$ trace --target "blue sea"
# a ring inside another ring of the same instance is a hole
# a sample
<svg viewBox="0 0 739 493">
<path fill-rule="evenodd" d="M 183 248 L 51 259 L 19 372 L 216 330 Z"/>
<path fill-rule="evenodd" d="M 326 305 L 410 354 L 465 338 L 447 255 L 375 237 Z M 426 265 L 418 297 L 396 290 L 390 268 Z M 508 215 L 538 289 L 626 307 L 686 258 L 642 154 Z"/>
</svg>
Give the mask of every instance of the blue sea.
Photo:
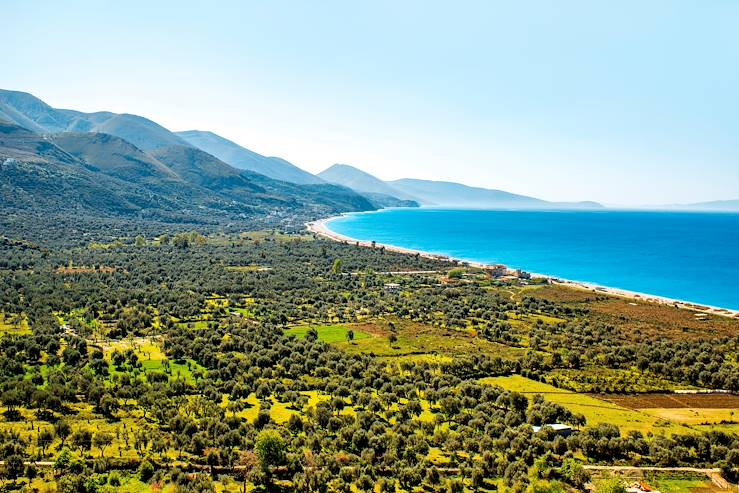
<svg viewBox="0 0 739 493">
<path fill-rule="evenodd" d="M 463 260 L 485 263 L 500 263 L 532 272 L 566 279 L 730 309 L 739 309 L 739 214 L 721 213 L 615 211 L 525 211 L 421 209 L 390 209 L 377 212 L 353 214 L 331 220 L 328 224 L 330 230 L 351 238 L 449 256 Z"/>
</svg>

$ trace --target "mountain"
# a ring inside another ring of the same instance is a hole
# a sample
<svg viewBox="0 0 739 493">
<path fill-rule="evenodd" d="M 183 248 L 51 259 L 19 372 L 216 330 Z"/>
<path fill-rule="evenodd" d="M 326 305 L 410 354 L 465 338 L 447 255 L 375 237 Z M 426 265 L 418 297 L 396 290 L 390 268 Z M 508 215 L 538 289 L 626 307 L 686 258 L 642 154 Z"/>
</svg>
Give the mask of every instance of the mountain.
<svg viewBox="0 0 739 493">
<path fill-rule="evenodd" d="M 400 206 L 405 207 L 421 205 L 458 207 L 501 208 L 602 208 L 600 204 L 593 202 L 563 203 L 554 203 L 535 198 L 502 191 L 469 186 L 452 182 L 434 181 L 414 179 L 404 179 L 386 182 L 353 166 L 342 164 L 335 164 L 317 175 L 328 182 L 341 184 L 367 196 L 380 207 Z"/>
<path fill-rule="evenodd" d="M 20 126 L 37 133 L 66 131 L 71 122 L 71 117 L 51 107 L 39 99 L 27 93 L 18 91 L 0 90 L 0 118 L 9 122 L 15 123 Z"/>
<path fill-rule="evenodd" d="M 395 189 L 386 183 L 372 175 L 352 166 L 343 164 L 335 164 L 317 175 L 325 181 L 348 187 L 366 196 L 376 205 L 381 208 L 392 207 L 418 207 L 419 203 L 415 198 L 399 190 Z"/>
<path fill-rule="evenodd" d="M 188 145 L 186 142 L 173 133 L 156 123 L 143 117 L 129 114 L 115 114 L 98 123 L 95 123 L 88 131 L 106 133 L 120 137 L 130 142 L 143 150 L 152 150 L 172 145 Z M 95 122 L 91 119 L 87 119 L 90 121 Z"/>
<path fill-rule="evenodd" d="M 180 177 L 168 167 L 142 151 L 137 147 L 122 138 L 102 133 L 65 133 L 49 135 L 46 139 L 74 156 L 92 166 L 99 172 L 119 178 L 135 182 L 140 180 L 159 181 L 181 181 Z"/>
<path fill-rule="evenodd" d="M 6 159 L 14 159 L 10 164 L 42 165 L 62 182 L 72 177 L 79 182 L 98 179 L 112 188 L 111 198 L 117 197 L 134 208 L 192 209 L 196 207 L 233 212 L 243 207 L 251 211 L 284 208 L 313 214 L 374 209 L 380 207 L 405 207 L 423 205 L 470 207 L 535 208 L 597 208 L 601 205 L 593 202 L 573 203 L 553 203 L 531 197 L 448 182 L 407 179 L 385 182 L 352 166 L 336 164 L 315 176 L 280 158 L 263 156 L 211 132 L 191 131 L 173 133 L 155 122 L 137 115 L 102 112 L 87 113 L 55 108 L 26 92 L 0 90 L 0 120 L 7 120 L 18 127 L 7 131 L 19 138 L 12 142 L 7 138 Z M 41 169 L 34 168 L 33 176 L 38 179 Z M 118 190 L 127 185 L 131 190 Z"/>
<path fill-rule="evenodd" d="M 151 156 L 167 166 L 170 170 L 189 183 L 216 191 L 235 191 L 240 194 L 245 193 L 263 193 L 264 189 L 258 186 L 241 175 L 238 170 L 224 163 L 213 156 L 199 149 L 191 147 L 177 145 L 151 151 Z"/>
<path fill-rule="evenodd" d="M 493 190 L 467 186 L 459 183 L 413 179 L 402 179 L 389 182 L 391 186 L 416 197 L 425 205 L 463 206 L 482 207 L 492 205 L 506 207 L 538 207 L 547 203 L 543 200 L 498 190 Z"/>
<path fill-rule="evenodd" d="M 715 211 L 739 212 L 739 198 L 734 200 L 724 200 L 704 202 L 695 203 L 676 207 L 696 210 Z"/>
<path fill-rule="evenodd" d="M 0 121 L 0 201 L 8 211 L 12 208 L 37 210 L 47 214 L 58 212 L 72 213 L 77 212 L 128 215 L 144 209 L 155 208 L 174 210 L 178 207 L 177 201 L 164 197 L 155 197 L 150 193 L 131 186 L 125 182 L 96 172 L 80 160 L 39 135 L 19 126 Z"/>
<path fill-rule="evenodd" d="M 33 95 L 24 92 L 4 90 L 0 90 L 0 118 L 11 122 L 38 133 L 85 132 L 97 132 L 110 134 L 124 139 L 145 151 L 172 145 L 190 145 L 182 139 L 157 123 L 140 116 L 107 112 L 85 113 L 73 110 L 55 109 Z"/>
<path fill-rule="evenodd" d="M 366 193 L 379 194 L 407 200 L 415 200 L 415 197 L 411 196 L 368 173 L 365 172 L 353 166 L 342 164 L 335 164 L 316 175 L 328 182 L 343 185 L 361 193 Z"/>
<path fill-rule="evenodd" d="M 176 133 L 175 134 L 190 144 L 214 156 L 236 168 L 253 171 L 278 180 L 301 184 L 313 184 L 324 183 L 323 180 L 303 170 L 283 159 L 275 157 L 266 157 L 243 147 L 214 133 L 207 131 L 190 130 Z"/>
<path fill-rule="evenodd" d="M 119 137 L 97 133 L 62 133 L 43 136 L 11 123 L 0 122 L 0 198 L 4 208 L 30 209 L 45 213 L 66 213 L 72 211 L 78 214 L 129 215 L 172 221 L 213 220 L 218 217 L 229 218 L 243 217 L 266 218 L 275 214 L 279 217 L 312 217 L 340 212 L 371 210 L 377 208 L 368 199 L 346 188 L 333 185 L 300 185 L 276 180 L 252 172 L 236 169 L 201 150 L 185 145 L 178 145 L 157 149 L 148 153 Z"/>
<path fill-rule="evenodd" d="M 250 196 L 257 197 L 264 201 L 299 208 L 305 203 L 314 203 L 336 210 L 369 210 L 377 208 L 374 202 L 344 187 L 326 184 L 311 184 L 303 185 L 273 179 L 248 170 L 238 170 L 206 152 L 196 148 L 181 146 L 173 146 L 153 151 L 152 155 L 188 182 L 202 186 L 217 192 L 222 196 L 240 200 Z"/>
<path fill-rule="evenodd" d="M 474 187 L 452 182 L 411 179 L 402 179 L 388 182 L 391 187 L 418 198 L 423 205 L 430 205 L 458 207 L 502 208 L 525 209 L 570 208 L 591 209 L 604 207 L 596 202 L 551 202 L 536 198 L 493 189 Z"/>
<path fill-rule="evenodd" d="M 307 202 L 319 205 L 334 211 L 362 211 L 375 210 L 381 207 L 372 200 L 348 188 L 332 184 L 323 183 L 313 184 L 296 184 L 291 182 L 275 180 L 248 170 L 244 170 L 240 173 L 260 185 L 276 193 L 285 194 L 295 194 L 301 197 Z"/>
</svg>

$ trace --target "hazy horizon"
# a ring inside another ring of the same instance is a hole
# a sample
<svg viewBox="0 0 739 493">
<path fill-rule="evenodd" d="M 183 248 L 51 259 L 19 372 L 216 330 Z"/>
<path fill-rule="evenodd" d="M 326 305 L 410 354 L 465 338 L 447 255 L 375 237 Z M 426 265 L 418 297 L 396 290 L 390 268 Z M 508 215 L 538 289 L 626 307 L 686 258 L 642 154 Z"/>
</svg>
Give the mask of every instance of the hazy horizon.
<svg viewBox="0 0 739 493">
<path fill-rule="evenodd" d="M 504 3 L 468 2 L 451 7 L 427 3 L 352 5 L 330 2 L 314 5 L 287 2 L 262 4 L 176 2 L 111 4 L 85 1 L 4 5 L 7 39 L 15 40 L 5 57 L 0 87 L 32 93 L 56 108 L 141 114 L 174 131 L 195 129 L 212 131 L 259 153 L 280 156 L 315 174 L 335 163 L 351 164 L 382 179 L 416 178 L 458 182 L 558 201 L 592 200 L 624 207 L 739 199 L 739 96 L 735 89 L 739 84 L 739 32 L 735 28 L 739 4 L 718 1 L 695 4 L 675 2 L 627 3 L 605 6 L 582 2 L 532 2 L 517 8 Z"/>
</svg>

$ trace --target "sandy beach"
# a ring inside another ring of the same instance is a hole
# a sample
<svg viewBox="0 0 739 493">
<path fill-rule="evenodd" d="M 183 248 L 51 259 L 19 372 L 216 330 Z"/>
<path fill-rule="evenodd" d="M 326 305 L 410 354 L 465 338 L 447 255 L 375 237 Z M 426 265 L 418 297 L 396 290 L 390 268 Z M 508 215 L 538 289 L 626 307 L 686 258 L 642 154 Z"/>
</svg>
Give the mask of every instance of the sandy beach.
<svg viewBox="0 0 739 493">
<path fill-rule="evenodd" d="M 551 284 L 558 284 L 599 294 L 615 296 L 632 300 L 673 306 L 695 312 L 734 318 L 739 318 L 739 310 L 734 310 L 697 304 L 680 300 L 674 299 L 582 282 L 563 279 L 553 276 L 535 273 L 530 273 L 531 277 L 547 279 Z M 383 248 L 388 251 L 414 255 L 418 254 L 425 258 L 446 261 L 454 265 L 465 264 L 472 267 L 485 268 L 493 267 L 485 264 L 409 249 L 378 243 L 357 240 L 334 232 L 328 228 L 327 223 L 340 216 L 336 216 L 305 223 L 308 231 L 319 236 L 336 241 L 353 244 L 369 248 Z"/>
</svg>

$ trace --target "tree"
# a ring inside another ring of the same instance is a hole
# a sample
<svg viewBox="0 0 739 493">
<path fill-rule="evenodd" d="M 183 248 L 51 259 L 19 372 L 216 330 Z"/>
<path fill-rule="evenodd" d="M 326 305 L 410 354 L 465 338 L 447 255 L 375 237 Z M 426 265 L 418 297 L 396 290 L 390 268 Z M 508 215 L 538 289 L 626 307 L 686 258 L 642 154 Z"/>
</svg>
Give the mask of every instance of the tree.
<svg viewBox="0 0 739 493">
<path fill-rule="evenodd" d="M 462 493 L 464 490 L 464 485 L 461 479 L 455 478 L 449 478 L 446 483 L 446 491 L 449 493 Z"/>
<path fill-rule="evenodd" d="M 389 342 L 391 346 L 395 344 L 397 342 L 398 338 L 396 334 L 395 333 L 391 333 L 388 338 Z"/>
<path fill-rule="evenodd" d="M 149 460 L 145 460 L 141 462 L 138 471 L 138 477 L 142 482 L 146 482 L 154 476 L 155 470 L 153 464 Z"/>
<path fill-rule="evenodd" d="M 355 335 L 353 329 L 352 331 L 351 329 L 347 331 L 346 336 L 348 342 L 351 343 L 354 339 Z"/>
<path fill-rule="evenodd" d="M 92 435 L 91 431 L 87 430 L 77 430 L 72 436 L 72 443 L 78 448 L 82 451 L 90 450 L 92 446 Z"/>
<path fill-rule="evenodd" d="M 174 246 L 180 249 L 187 249 L 190 245 L 190 235 L 183 233 L 178 233 L 173 238 L 172 242 Z"/>
<path fill-rule="evenodd" d="M 4 391 L 0 399 L 7 408 L 5 415 L 8 420 L 15 420 L 20 419 L 20 414 L 17 409 L 22 403 L 21 394 L 15 389 Z"/>
<path fill-rule="evenodd" d="M 143 236 L 139 235 L 135 237 L 135 246 L 141 248 L 139 247 L 144 247 L 146 244 L 146 242 Z"/>
<path fill-rule="evenodd" d="M 339 258 L 335 259 L 332 266 L 331 271 L 332 274 L 340 274 L 341 272 L 342 262 Z"/>
<path fill-rule="evenodd" d="M 56 436 L 60 438 L 61 442 L 61 447 L 63 448 L 65 444 L 66 440 L 72 433 L 71 427 L 68 422 L 62 420 L 58 420 L 54 425 L 54 432 Z"/>
<path fill-rule="evenodd" d="M 315 342 L 318 338 L 318 332 L 316 328 L 314 327 L 310 327 L 307 332 L 305 338 L 307 340 L 311 342 Z"/>
<path fill-rule="evenodd" d="M 54 439 L 55 435 L 53 430 L 48 428 L 43 428 L 39 433 L 37 437 L 37 445 L 42 450 L 42 455 L 46 455 L 46 450 L 51 444 Z"/>
<path fill-rule="evenodd" d="M 331 401 L 331 406 L 336 412 L 337 416 L 339 416 L 341 411 L 345 406 L 345 402 L 343 398 L 336 396 Z"/>
<path fill-rule="evenodd" d="M 271 476 L 271 469 L 282 464 L 285 458 L 286 446 L 280 434 L 276 431 L 271 429 L 260 432 L 256 439 L 254 451 L 259 459 L 262 470 L 269 480 Z"/>
<path fill-rule="evenodd" d="M 241 477 L 243 484 L 243 493 L 246 493 L 247 481 L 257 484 L 261 482 L 260 458 L 253 452 L 249 451 L 244 451 L 240 453 L 236 462 L 237 467 L 236 472 L 239 477 Z"/>
<path fill-rule="evenodd" d="M 6 478 L 14 480 L 23 475 L 24 465 L 23 457 L 19 455 L 15 454 L 10 456 L 5 459 L 4 474 Z"/>
<path fill-rule="evenodd" d="M 572 458 L 568 458 L 563 461 L 559 471 L 562 478 L 569 483 L 576 487 L 581 487 L 590 480 L 590 475 L 579 462 Z"/>
<path fill-rule="evenodd" d="M 109 433 L 105 432 L 99 432 L 94 435 L 92 444 L 100 449 L 101 453 L 101 457 L 103 457 L 105 448 L 112 444 L 113 440 L 113 436 Z"/>
</svg>

